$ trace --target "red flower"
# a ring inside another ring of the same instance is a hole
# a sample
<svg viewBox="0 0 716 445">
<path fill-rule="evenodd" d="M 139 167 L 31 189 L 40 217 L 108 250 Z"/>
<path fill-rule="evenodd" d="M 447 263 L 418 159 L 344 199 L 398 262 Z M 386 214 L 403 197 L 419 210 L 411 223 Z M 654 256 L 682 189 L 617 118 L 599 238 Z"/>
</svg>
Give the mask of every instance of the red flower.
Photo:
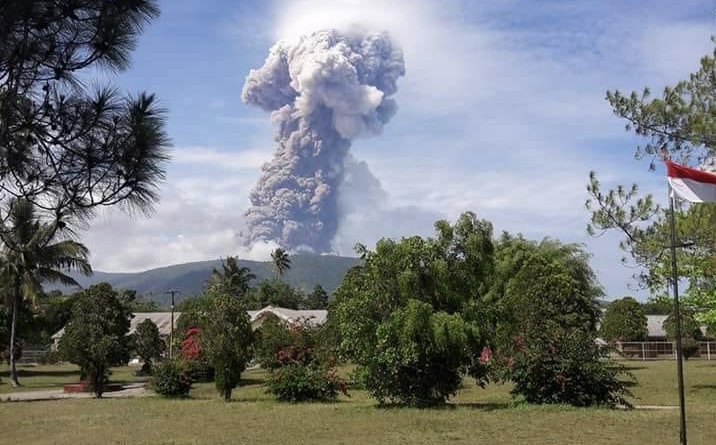
<svg viewBox="0 0 716 445">
<path fill-rule="evenodd" d="M 480 363 L 485 364 L 489 361 L 492 355 L 491 351 L 489 347 L 485 346 L 482 350 L 479 359 Z"/>
<path fill-rule="evenodd" d="M 196 327 L 192 327 L 187 330 L 185 335 L 185 339 L 181 343 L 181 355 L 184 360 L 192 360 L 198 358 L 201 353 L 201 348 L 199 343 L 198 336 L 202 330 Z"/>
</svg>

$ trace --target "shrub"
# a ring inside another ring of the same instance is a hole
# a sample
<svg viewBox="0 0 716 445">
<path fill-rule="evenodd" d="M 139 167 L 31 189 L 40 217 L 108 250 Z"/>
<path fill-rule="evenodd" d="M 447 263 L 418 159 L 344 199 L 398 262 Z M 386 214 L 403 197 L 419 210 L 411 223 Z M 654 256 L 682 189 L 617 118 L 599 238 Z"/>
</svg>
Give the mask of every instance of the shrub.
<svg viewBox="0 0 716 445">
<path fill-rule="evenodd" d="M 333 366 L 335 361 L 319 354 L 316 345 L 319 330 L 306 324 L 287 325 L 274 316 L 264 321 L 259 333 L 257 356 L 259 363 L 270 372 L 268 382 L 269 391 L 281 401 L 298 402 L 312 400 L 330 401 L 335 399 L 339 391 L 346 393 L 346 383 L 338 377 Z"/>
<path fill-rule="evenodd" d="M 443 403 L 452 395 L 456 393 L 462 382 L 461 370 L 467 355 L 467 327 L 460 315 L 456 314 L 452 315 L 442 312 L 434 312 L 430 304 L 410 299 L 405 308 L 394 311 L 386 322 L 380 325 L 377 332 L 377 342 L 374 359 L 365 366 L 365 385 L 369 392 L 381 404 L 386 402 L 418 406 L 429 406 Z"/>
<path fill-rule="evenodd" d="M 154 375 L 151 381 L 152 388 L 160 395 L 168 397 L 177 397 L 186 396 L 189 392 L 192 385 L 192 381 L 190 377 L 184 370 L 178 361 L 170 360 L 162 362 L 154 368 Z"/>
<path fill-rule="evenodd" d="M 299 362 L 295 362 L 280 367 L 271 372 L 267 384 L 269 389 L 280 401 L 299 402 L 312 400 L 329 401 L 335 400 L 339 391 L 347 395 L 346 384 L 337 374 L 335 368 L 330 368 L 308 365 Z"/>
<path fill-rule="evenodd" d="M 214 381 L 215 375 L 214 369 L 205 358 L 201 358 L 182 362 L 185 371 L 194 382 L 209 382 Z"/>
<path fill-rule="evenodd" d="M 568 404 L 576 406 L 585 406 L 602 405 L 612 407 L 619 405 L 631 406 L 625 397 L 631 395 L 619 377 L 624 372 L 622 367 L 604 360 L 606 351 L 598 346 L 590 333 L 580 330 L 574 330 L 559 336 L 553 341 L 542 339 L 534 339 L 523 343 L 519 337 L 515 355 L 509 360 L 507 374 L 514 383 L 513 395 L 521 395 L 528 403 L 547 404 Z"/>
</svg>

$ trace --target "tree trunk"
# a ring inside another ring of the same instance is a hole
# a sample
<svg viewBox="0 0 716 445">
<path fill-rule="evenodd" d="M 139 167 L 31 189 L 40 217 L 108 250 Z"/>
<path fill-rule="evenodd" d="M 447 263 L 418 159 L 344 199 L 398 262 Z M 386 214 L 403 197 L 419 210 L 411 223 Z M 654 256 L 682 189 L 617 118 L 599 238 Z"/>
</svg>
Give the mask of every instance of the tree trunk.
<svg viewBox="0 0 716 445">
<path fill-rule="evenodd" d="M 103 366 L 96 367 L 97 374 L 95 378 L 94 389 L 95 394 L 97 398 L 102 398 L 105 383 L 104 380 L 104 375 L 105 375 Z"/>
<path fill-rule="evenodd" d="M 17 375 L 16 367 L 15 350 L 16 336 L 17 314 L 19 307 L 18 301 L 19 299 L 18 295 L 19 291 L 18 286 L 15 287 L 16 292 L 13 298 L 11 325 L 11 331 L 9 348 L 10 366 L 10 373 L 11 383 L 13 387 L 19 387 L 20 385 Z"/>
<path fill-rule="evenodd" d="M 224 390 L 224 398 L 225 402 L 230 402 L 232 393 L 232 389 L 228 387 L 225 387 Z"/>
</svg>

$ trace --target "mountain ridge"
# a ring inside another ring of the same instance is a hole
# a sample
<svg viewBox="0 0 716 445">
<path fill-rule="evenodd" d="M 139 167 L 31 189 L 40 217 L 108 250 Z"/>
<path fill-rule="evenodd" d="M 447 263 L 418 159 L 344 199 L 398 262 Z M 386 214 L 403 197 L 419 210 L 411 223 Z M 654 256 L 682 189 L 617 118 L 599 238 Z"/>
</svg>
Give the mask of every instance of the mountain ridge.
<svg viewBox="0 0 716 445">
<path fill-rule="evenodd" d="M 165 292 L 171 288 L 179 291 L 175 302 L 201 293 L 205 282 L 210 276 L 214 268 L 220 268 L 222 263 L 220 259 L 190 262 L 154 268 L 138 272 L 110 272 L 96 271 L 89 277 L 74 273 L 70 274 L 83 288 L 102 282 L 107 282 L 117 289 L 136 290 L 138 294 L 163 306 L 167 306 L 170 298 Z M 320 285 L 330 293 L 339 286 L 347 270 L 360 262 L 359 258 L 305 253 L 291 255 L 291 269 L 285 272 L 283 278 L 288 283 L 308 292 L 316 285 Z M 272 263 L 239 259 L 238 266 L 248 268 L 258 277 L 251 284 L 273 277 Z M 67 293 L 76 290 L 72 288 L 51 287 L 47 290 L 58 289 Z"/>
</svg>

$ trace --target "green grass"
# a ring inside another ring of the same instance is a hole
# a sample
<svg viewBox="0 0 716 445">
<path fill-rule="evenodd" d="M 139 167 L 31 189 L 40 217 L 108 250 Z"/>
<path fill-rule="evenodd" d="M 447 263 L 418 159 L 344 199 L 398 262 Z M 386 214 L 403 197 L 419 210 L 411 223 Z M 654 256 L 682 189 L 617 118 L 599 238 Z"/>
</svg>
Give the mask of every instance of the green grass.
<svg viewBox="0 0 716 445">
<path fill-rule="evenodd" d="M 167 400 L 156 397 L 140 399 L 70 400 L 0 404 L 0 428 L 7 443 L 59 444 L 108 443 L 164 444 L 216 444 L 269 443 L 356 444 L 372 443 L 423 444 L 463 443 L 478 444 L 649 444 L 678 443 L 678 410 L 633 410 L 581 409 L 559 406 L 512 405 L 508 385 L 491 385 L 485 389 L 476 388 L 469 380 L 447 408 L 424 410 L 403 408 L 379 409 L 364 391 L 351 391 L 351 398 L 341 397 L 337 403 L 282 404 L 274 401 L 262 385 L 264 375 L 260 370 L 244 373 L 245 382 L 234 394 L 234 402 L 227 404 L 220 400 L 211 384 L 196 385 L 189 400 Z M 716 435 L 716 363 L 693 361 L 686 364 L 689 441 L 692 445 L 712 444 Z M 627 362 L 640 383 L 632 388 L 638 405 L 676 405 L 678 401 L 674 362 Z M 54 385 L 56 379 L 38 374 L 24 378 L 26 384 Z M 3 377 L 0 390 L 7 391 L 7 378 Z"/>
</svg>

